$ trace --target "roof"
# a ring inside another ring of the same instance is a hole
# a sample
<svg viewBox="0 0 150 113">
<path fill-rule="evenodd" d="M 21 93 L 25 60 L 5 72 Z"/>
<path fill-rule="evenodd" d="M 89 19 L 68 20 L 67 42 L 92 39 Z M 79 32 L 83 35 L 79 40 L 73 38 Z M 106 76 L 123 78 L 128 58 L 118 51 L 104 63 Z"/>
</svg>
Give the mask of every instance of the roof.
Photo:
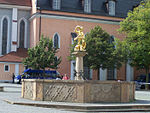
<svg viewBox="0 0 150 113">
<path fill-rule="evenodd" d="M 134 9 L 132 8 L 136 6 L 143 0 L 116 0 L 116 5 L 115 7 L 116 13 L 115 17 L 126 17 L 128 11 Z M 61 7 L 60 11 L 70 12 L 79 13 L 84 13 L 83 8 L 81 9 L 79 2 L 80 1 L 82 0 L 62 0 L 61 3 Z M 91 8 L 92 12 L 87 14 L 97 15 L 110 16 L 107 11 L 106 9 L 106 5 L 105 4 L 107 0 L 92 0 L 92 4 Z M 52 0 L 37 0 L 37 7 L 40 7 L 41 10 L 53 10 L 52 7 Z"/>
<path fill-rule="evenodd" d="M 14 5 L 25 6 L 30 6 L 31 8 L 31 0 L 0 0 L 0 4 Z"/>
<path fill-rule="evenodd" d="M 18 51 L 16 52 L 11 52 L 5 55 L 0 57 L 0 62 L 14 62 L 21 63 L 24 57 L 25 59 L 28 55 L 27 54 L 27 49 L 20 48 L 16 50 Z"/>
</svg>

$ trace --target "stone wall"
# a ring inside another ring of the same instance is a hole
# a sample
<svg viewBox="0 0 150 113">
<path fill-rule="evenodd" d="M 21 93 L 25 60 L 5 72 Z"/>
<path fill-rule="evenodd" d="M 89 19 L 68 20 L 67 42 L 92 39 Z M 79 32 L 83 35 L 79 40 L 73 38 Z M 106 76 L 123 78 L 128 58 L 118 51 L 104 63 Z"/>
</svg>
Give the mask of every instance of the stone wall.
<svg viewBox="0 0 150 113">
<path fill-rule="evenodd" d="M 134 101 L 135 89 L 134 83 L 132 82 L 127 82 L 107 81 L 81 81 L 61 80 L 43 80 L 27 79 L 22 81 L 22 97 L 28 99 L 46 101 L 65 102 L 78 102 L 82 103 L 99 102 L 129 102 Z"/>
</svg>

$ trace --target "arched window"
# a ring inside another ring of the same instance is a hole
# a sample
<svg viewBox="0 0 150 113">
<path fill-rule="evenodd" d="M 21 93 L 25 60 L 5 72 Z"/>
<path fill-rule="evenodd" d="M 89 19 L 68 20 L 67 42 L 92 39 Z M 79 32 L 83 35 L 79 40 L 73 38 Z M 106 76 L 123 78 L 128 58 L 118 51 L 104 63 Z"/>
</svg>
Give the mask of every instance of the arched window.
<svg viewBox="0 0 150 113">
<path fill-rule="evenodd" d="M 56 33 L 54 36 L 53 40 L 54 48 L 60 48 L 60 42 L 59 44 L 60 38 L 59 40 L 59 35 Z"/>
<path fill-rule="evenodd" d="M 20 28 L 18 29 L 20 29 L 19 34 L 19 48 L 24 48 L 24 44 L 25 36 L 25 24 L 24 20 L 21 20 L 20 24 Z"/>
<path fill-rule="evenodd" d="M 8 22 L 7 18 L 4 18 L 2 24 L 2 55 L 6 54 L 7 52 L 7 44 L 8 34 L 7 36 L 8 32 Z"/>
<path fill-rule="evenodd" d="M 116 68 L 108 68 L 107 71 L 107 80 L 115 80 L 117 78 L 116 75 L 117 77 L 116 73 L 116 71 L 117 73 Z M 116 47 L 117 46 L 113 44 L 115 42 L 115 38 L 112 34 L 110 37 L 110 44 L 112 44 L 114 45 L 114 50 Z"/>
</svg>

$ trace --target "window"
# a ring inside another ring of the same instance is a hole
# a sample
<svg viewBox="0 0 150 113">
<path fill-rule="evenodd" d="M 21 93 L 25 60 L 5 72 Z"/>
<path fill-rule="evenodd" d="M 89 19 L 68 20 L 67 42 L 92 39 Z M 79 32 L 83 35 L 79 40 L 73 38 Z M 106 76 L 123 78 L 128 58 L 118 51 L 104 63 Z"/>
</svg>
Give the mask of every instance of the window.
<svg viewBox="0 0 150 113">
<path fill-rule="evenodd" d="M 115 0 L 111 0 L 108 2 L 109 10 L 108 8 L 109 12 L 109 15 L 114 16 L 115 16 Z"/>
<path fill-rule="evenodd" d="M 7 52 L 7 44 L 8 34 L 7 36 L 8 32 L 8 20 L 5 18 L 4 17 L 2 24 L 3 24 L 2 27 L 2 55 L 6 54 Z"/>
<path fill-rule="evenodd" d="M 116 78 L 116 69 L 114 68 L 108 68 L 107 71 L 107 80 L 115 80 Z M 110 40 L 110 44 L 113 44 L 114 48 L 115 49 L 117 47 L 112 43 L 114 43 L 115 39 L 116 38 L 112 35 L 111 34 Z"/>
<path fill-rule="evenodd" d="M 92 75 L 91 71 L 93 71 L 88 67 L 84 67 L 84 79 L 87 80 L 91 80 L 92 79 Z"/>
<path fill-rule="evenodd" d="M 115 78 L 115 69 L 114 68 L 110 68 L 108 69 L 107 70 L 107 80 L 114 80 Z"/>
<path fill-rule="evenodd" d="M 84 5 L 84 12 L 89 13 L 91 12 L 91 0 L 85 0 Z"/>
<path fill-rule="evenodd" d="M 56 10 L 60 10 L 61 2 L 61 0 L 53 0 L 53 9 Z"/>
<path fill-rule="evenodd" d="M 58 64 L 58 57 L 56 55 L 54 59 L 54 64 L 57 65 L 56 68 L 57 67 L 58 68 L 57 62 Z"/>
<path fill-rule="evenodd" d="M 5 72 L 9 72 L 9 65 L 4 65 L 4 70 Z"/>
<path fill-rule="evenodd" d="M 24 48 L 24 44 L 25 36 L 25 24 L 24 20 L 21 20 L 20 24 L 20 28 L 18 29 L 20 29 L 19 34 L 19 48 Z"/>
<path fill-rule="evenodd" d="M 54 48 L 60 48 L 60 39 L 58 34 L 57 33 L 54 35 L 53 42 Z"/>
</svg>

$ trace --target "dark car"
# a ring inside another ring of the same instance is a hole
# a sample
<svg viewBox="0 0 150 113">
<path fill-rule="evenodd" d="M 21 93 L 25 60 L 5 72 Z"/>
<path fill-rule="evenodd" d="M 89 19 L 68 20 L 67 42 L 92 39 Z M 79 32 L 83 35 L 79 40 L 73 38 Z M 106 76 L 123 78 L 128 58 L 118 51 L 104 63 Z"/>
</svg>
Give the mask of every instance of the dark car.
<svg viewBox="0 0 150 113">
<path fill-rule="evenodd" d="M 142 75 L 137 76 L 136 82 L 135 80 L 137 86 L 141 89 L 145 89 L 145 84 L 147 84 L 146 81 L 146 75 L 144 74 L 140 74 Z M 150 84 L 150 79 L 149 79 L 148 84 Z M 150 72 L 149 74 L 149 78 L 150 78 Z M 150 88 L 150 85 L 149 86 Z"/>
</svg>

